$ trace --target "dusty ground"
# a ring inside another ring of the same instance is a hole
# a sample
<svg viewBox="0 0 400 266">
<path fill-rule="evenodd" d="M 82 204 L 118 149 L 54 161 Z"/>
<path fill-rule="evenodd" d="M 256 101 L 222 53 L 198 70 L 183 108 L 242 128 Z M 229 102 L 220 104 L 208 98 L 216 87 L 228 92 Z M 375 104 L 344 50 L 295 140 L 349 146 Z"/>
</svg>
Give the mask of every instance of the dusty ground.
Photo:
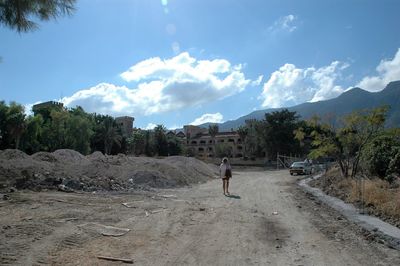
<svg viewBox="0 0 400 266">
<path fill-rule="evenodd" d="M 56 265 L 117 265 L 121 263 L 98 260 L 97 255 L 133 258 L 136 265 L 400 265 L 399 253 L 365 237 L 362 231 L 325 206 L 319 204 L 296 187 L 296 177 L 292 177 L 285 171 L 268 171 L 243 170 L 234 173 L 231 188 L 232 197 L 223 197 L 220 179 L 191 187 L 126 194 L 106 194 L 47 192 L 18 192 L 11 194 L 11 201 L 0 201 L 0 264 L 31 265 L 49 264 Z M 78 226 L 90 222 L 132 229 L 120 237 L 104 236 L 95 231 Z M 122 206 L 123 202 L 131 202 L 132 209 Z"/>
</svg>

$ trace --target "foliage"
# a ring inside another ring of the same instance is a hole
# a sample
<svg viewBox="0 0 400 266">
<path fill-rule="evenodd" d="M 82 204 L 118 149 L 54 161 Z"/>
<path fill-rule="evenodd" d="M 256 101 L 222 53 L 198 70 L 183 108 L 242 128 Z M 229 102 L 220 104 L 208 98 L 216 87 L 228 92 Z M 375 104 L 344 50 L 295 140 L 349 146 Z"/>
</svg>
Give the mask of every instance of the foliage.
<svg viewBox="0 0 400 266">
<path fill-rule="evenodd" d="M 388 130 L 380 134 L 374 138 L 367 144 L 365 149 L 362 155 L 362 165 L 369 174 L 391 182 L 393 181 L 393 174 L 398 175 L 400 174 L 399 168 L 400 164 L 399 157 L 400 159 L 400 132 L 397 128 L 397 130 Z"/>
<path fill-rule="evenodd" d="M 215 152 L 216 156 L 221 158 L 224 157 L 232 157 L 232 147 L 229 145 L 225 143 L 219 143 L 215 145 Z"/>
<path fill-rule="evenodd" d="M 182 143 L 181 139 L 175 136 L 169 136 L 167 137 L 168 155 L 172 156 L 175 155 L 179 155 L 183 154 L 183 150 Z"/>
<path fill-rule="evenodd" d="M 387 111 L 387 107 L 382 107 L 370 110 L 358 111 L 344 117 L 343 120 L 343 127 L 337 129 L 330 125 L 326 124 L 322 124 L 315 120 L 308 123 L 309 126 L 314 128 L 310 135 L 312 139 L 313 150 L 309 153 L 311 158 L 328 157 L 332 157 L 336 159 L 341 169 L 342 176 L 346 177 L 350 176 L 353 177 L 357 174 L 362 153 L 369 141 L 382 130 L 385 120 L 385 115 Z"/>
<path fill-rule="evenodd" d="M 132 134 L 127 140 L 128 146 L 128 152 L 137 155 L 144 154 L 145 152 L 145 133 L 144 131 L 139 129 L 140 130 L 135 130 Z"/>
<path fill-rule="evenodd" d="M 154 129 L 154 149 L 158 156 L 167 156 L 168 154 L 168 144 L 166 136 L 166 130 L 165 126 L 161 125 L 157 125 Z"/>
<path fill-rule="evenodd" d="M 216 150 L 215 136 L 217 135 L 219 131 L 219 127 L 218 124 L 210 124 L 208 130 L 210 136 L 211 136 L 213 143 L 214 148 L 214 152 Z M 216 152 L 215 152 L 214 153 L 213 154 L 214 158 L 216 156 Z"/>
<path fill-rule="evenodd" d="M 249 128 L 245 126 L 240 126 L 237 130 L 237 132 L 243 144 L 244 149 L 243 150 L 243 157 L 246 157 L 246 151 L 247 141 L 247 137 L 249 132 Z"/>
<path fill-rule="evenodd" d="M 282 154 L 286 154 L 299 152 L 300 148 L 299 143 L 294 137 L 294 131 L 298 128 L 299 118 L 296 114 L 296 112 L 291 112 L 286 109 L 283 110 L 265 114 L 265 119 L 256 124 L 256 128 L 259 139 L 261 143 L 261 147 L 266 151 L 268 151 L 270 156 L 275 157 L 278 152 Z"/>
<path fill-rule="evenodd" d="M 23 134 L 26 129 L 25 115 L 23 106 L 14 102 L 12 102 L 8 108 L 6 115 L 6 119 L 8 136 L 11 141 L 14 145 L 15 149 L 19 148 L 20 141 Z"/>
<path fill-rule="evenodd" d="M 75 9 L 74 7 L 76 0 L 0 0 L 0 23 L 19 32 L 26 32 L 34 30 L 39 26 L 31 19 L 36 16 L 39 20 L 44 21 L 57 18 L 64 15 L 71 15 Z"/>
<path fill-rule="evenodd" d="M 115 121 L 112 117 L 106 117 L 101 124 L 98 131 L 98 135 L 97 136 L 103 141 L 104 145 L 104 153 L 107 154 L 111 154 L 111 151 L 114 144 L 118 146 L 121 146 L 122 137 L 121 133 L 118 128 Z"/>
</svg>

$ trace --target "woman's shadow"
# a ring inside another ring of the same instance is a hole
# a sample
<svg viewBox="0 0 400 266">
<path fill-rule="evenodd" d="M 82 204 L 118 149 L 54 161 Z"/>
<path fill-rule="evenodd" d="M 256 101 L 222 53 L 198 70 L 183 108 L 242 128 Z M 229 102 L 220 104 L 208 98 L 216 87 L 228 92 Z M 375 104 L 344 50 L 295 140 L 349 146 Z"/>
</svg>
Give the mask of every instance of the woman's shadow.
<svg viewBox="0 0 400 266">
<path fill-rule="evenodd" d="M 242 198 L 238 195 L 224 195 L 227 197 L 235 199 L 240 199 Z"/>
</svg>

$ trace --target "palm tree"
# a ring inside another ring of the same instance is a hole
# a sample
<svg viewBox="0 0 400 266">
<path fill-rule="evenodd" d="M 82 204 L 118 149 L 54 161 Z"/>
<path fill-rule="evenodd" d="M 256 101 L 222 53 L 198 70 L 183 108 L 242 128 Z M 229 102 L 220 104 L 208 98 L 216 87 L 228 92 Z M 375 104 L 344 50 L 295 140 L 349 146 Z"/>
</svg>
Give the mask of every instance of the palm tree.
<svg viewBox="0 0 400 266">
<path fill-rule="evenodd" d="M 10 136 L 14 139 L 15 143 L 15 149 L 19 149 L 19 146 L 21 138 L 26 128 L 26 124 L 24 111 L 24 107 L 21 105 L 12 102 L 9 107 L 7 115 L 7 128 Z"/>
<path fill-rule="evenodd" d="M 61 16 L 66 15 L 71 15 L 75 9 L 76 0 L 0 0 L 0 23 L 12 29 L 15 29 L 19 32 L 26 32 L 34 30 L 38 28 L 38 26 L 31 18 L 36 17 L 43 22 L 51 19 L 56 19 Z"/>
<path fill-rule="evenodd" d="M 244 149 L 243 154 L 243 158 L 245 157 L 246 151 L 246 143 L 248 132 L 248 128 L 245 126 L 240 126 L 237 130 L 238 133 L 240 137 L 243 144 Z"/>
<path fill-rule="evenodd" d="M 219 130 L 219 126 L 216 124 L 213 124 L 209 125 L 208 131 L 210 136 L 211 136 L 213 143 L 213 157 L 215 157 L 215 145 L 216 147 L 215 140 L 215 136 L 218 134 Z"/>
<path fill-rule="evenodd" d="M 154 129 L 154 142 L 156 151 L 158 156 L 164 156 L 168 155 L 168 144 L 166 136 L 166 130 L 165 126 L 161 125 L 157 125 Z"/>
<path fill-rule="evenodd" d="M 121 145 L 122 137 L 116 126 L 114 126 L 114 119 L 111 117 L 106 117 L 102 123 L 102 127 L 100 131 L 100 136 L 103 141 L 104 145 L 104 153 L 106 154 L 110 154 L 113 146 L 115 144 L 119 146 Z"/>
</svg>

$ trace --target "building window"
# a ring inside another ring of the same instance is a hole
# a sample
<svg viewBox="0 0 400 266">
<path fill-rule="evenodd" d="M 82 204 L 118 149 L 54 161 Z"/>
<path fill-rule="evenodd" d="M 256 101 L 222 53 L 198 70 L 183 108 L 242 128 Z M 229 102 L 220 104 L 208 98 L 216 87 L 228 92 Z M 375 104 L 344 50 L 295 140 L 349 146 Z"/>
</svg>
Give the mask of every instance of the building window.
<svg viewBox="0 0 400 266">
<path fill-rule="evenodd" d="M 228 142 L 234 142 L 234 139 L 229 139 Z"/>
<path fill-rule="evenodd" d="M 242 146 L 237 146 L 238 151 L 239 150 L 242 150 Z"/>
<path fill-rule="evenodd" d="M 197 145 L 197 141 L 192 141 L 191 144 L 193 144 Z"/>
<path fill-rule="evenodd" d="M 200 144 L 206 144 L 206 142 L 207 141 L 204 140 L 200 141 Z"/>
<path fill-rule="evenodd" d="M 223 139 L 218 141 L 219 143 L 223 143 L 225 141 Z"/>
<path fill-rule="evenodd" d="M 198 149 L 199 152 L 204 152 L 204 148 L 201 147 L 199 148 Z"/>
</svg>

